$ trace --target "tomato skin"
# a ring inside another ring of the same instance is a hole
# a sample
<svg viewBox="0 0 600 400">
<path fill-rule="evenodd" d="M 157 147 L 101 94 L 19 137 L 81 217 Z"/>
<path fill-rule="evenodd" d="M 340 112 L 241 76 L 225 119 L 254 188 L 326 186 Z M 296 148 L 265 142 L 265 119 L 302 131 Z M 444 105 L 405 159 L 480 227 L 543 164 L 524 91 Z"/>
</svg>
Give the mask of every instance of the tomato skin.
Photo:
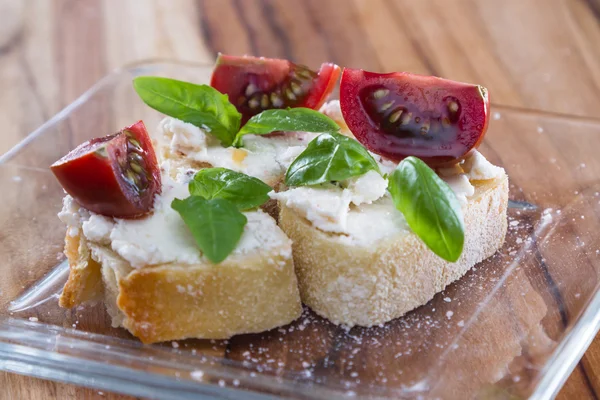
<svg viewBox="0 0 600 400">
<path fill-rule="evenodd" d="M 156 194 L 161 191 L 161 178 L 155 153 L 146 129 L 142 120 L 115 134 L 100 138 L 93 139 L 80 145 L 56 162 L 50 168 L 66 192 L 85 208 L 93 212 L 106 216 L 122 218 L 136 218 L 150 211 Z M 136 174 L 131 168 L 133 157 L 135 157 L 136 169 L 142 172 Z M 127 176 L 136 178 L 128 180 Z"/>
<path fill-rule="evenodd" d="M 241 57 L 219 54 L 216 63 L 211 79 L 211 86 L 223 93 L 228 95 L 230 100 L 242 115 L 242 125 L 251 117 L 267 109 L 294 107 L 303 107 L 318 109 L 325 101 L 335 86 L 341 71 L 338 65 L 324 62 L 318 72 L 311 70 L 303 65 L 295 64 L 287 60 L 245 56 Z"/>
<path fill-rule="evenodd" d="M 462 160 L 481 143 L 486 132 L 490 113 L 489 95 L 484 87 L 444 79 L 401 72 L 382 74 L 347 68 L 343 72 L 340 87 L 340 105 L 345 121 L 359 142 L 373 152 L 397 162 L 409 156 L 417 156 L 432 167 L 451 165 Z"/>
</svg>

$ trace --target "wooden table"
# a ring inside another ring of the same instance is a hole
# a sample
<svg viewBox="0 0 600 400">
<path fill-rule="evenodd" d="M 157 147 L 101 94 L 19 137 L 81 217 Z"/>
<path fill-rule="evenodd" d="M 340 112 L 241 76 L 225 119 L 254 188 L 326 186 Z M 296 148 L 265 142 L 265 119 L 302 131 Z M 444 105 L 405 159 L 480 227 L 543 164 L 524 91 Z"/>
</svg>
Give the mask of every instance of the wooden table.
<svg viewBox="0 0 600 400">
<path fill-rule="evenodd" d="M 158 58 L 211 62 L 217 52 L 288 58 L 314 67 L 327 60 L 346 66 L 378 71 L 409 71 L 480 83 L 488 87 L 495 103 L 598 117 L 600 108 L 600 0 L 309 0 L 256 0 L 104 0 L 0 0 L 0 124 L 3 128 L 0 144 L 1 154 L 75 98 L 110 70 L 128 63 L 145 59 Z M 0 373 L 0 399 L 97 398 L 125 399 L 129 397 L 4 373 Z M 600 397 L 600 335 L 590 347 L 558 396 L 563 399 L 592 399 Z"/>
</svg>

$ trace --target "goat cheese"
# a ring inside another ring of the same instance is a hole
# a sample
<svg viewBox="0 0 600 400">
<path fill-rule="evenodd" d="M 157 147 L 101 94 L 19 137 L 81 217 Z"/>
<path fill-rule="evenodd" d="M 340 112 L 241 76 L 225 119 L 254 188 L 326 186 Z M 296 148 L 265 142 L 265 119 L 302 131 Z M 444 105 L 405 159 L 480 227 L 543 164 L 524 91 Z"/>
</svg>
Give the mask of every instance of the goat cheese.
<svg viewBox="0 0 600 400">
<path fill-rule="evenodd" d="M 479 152 L 475 150 L 465 161 L 462 166 L 469 180 L 489 180 L 498 178 L 504 176 L 505 172 L 503 168 L 496 166 L 491 163 Z"/>
<path fill-rule="evenodd" d="M 162 177 L 162 191 L 155 199 L 153 212 L 144 218 L 134 219 L 125 219 L 111 218 L 99 215 L 82 208 L 71 196 L 67 195 L 63 200 L 63 208 L 58 217 L 67 225 L 68 235 L 75 236 L 82 234 L 91 243 L 108 247 L 135 268 L 139 268 L 149 265 L 170 263 L 187 264 L 195 264 L 205 261 L 191 233 L 177 212 L 170 207 L 174 198 L 185 198 L 189 196 L 186 174 L 177 174 L 182 179 L 172 179 L 166 167 Z M 267 214 L 259 210 L 244 213 L 248 220 L 239 243 L 232 255 L 250 253 L 284 247 L 285 242 L 290 240 L 280 231 L 273 219 Z M 287 258 L 292 254 L 286 254 Z"/>
<path fill-rule="evenodd" d="M 244 143 L 244 148 L 222 147 L 217 139 L 209 135 L 203 130 L 193 125 L 171 117 L 165 117 L 158 126 L 159 134 L 163 139 L 161 153 L 167 159 L 183 158 L 184 163 L 191 167 L 195 163 L 205 163 L 215 167 L 221 167 L 244 173 L 262 180 L 271 185 L 277 183 L 291 162 L 307 145 L 318 134 L 303 132 L 288 132 L 267 137 L 256 135 L 247 135 L 243 137 Z M 289 154 L 290 149 L 295 149 Z"/>
</svg>

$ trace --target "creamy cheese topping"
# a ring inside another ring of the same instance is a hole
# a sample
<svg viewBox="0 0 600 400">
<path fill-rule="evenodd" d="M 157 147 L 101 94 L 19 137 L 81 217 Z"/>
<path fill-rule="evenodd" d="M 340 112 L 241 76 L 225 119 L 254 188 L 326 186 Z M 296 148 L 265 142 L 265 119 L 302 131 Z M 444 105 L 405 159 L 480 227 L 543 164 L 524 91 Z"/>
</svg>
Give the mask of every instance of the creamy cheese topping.
<svg viewBox="0 0 600 400">
<path fill-rule="evenodd" d="M 369 204 L 385 195 L 387 187 L 387 181 L 378 173 L 373 170 L 361 176 L 352 178 L 344 182 L 340 186 L 329 184 L 318 186 L 293 188 L 283 192 L 269 192 L 270 197 L 280 201 L 288 207 L 297 211 L 319 229 L 330 232 L 347 233 L 348 215 L 351 203 L 355 205 Z"/>
<path fill-rule="evenodd" d="M 457 175 L 451 176 L 441 177 L 450 187 L 454 192 L 461 206 L 466 206 L 468 203 L 468 198 L 474 195 L 475 189 L 473 185 L 470 182 L 466 174 L 462 173 Z"/>
<path fill-rule="evenodd" d="M 269 192 L 270 198 L 280 201 L 288 207 L 294 209 L 311 222 L 316 227 L 324 231 L 337 232 L 346 232 L 347 215 L 349 210 L 352 194 L 350 190 L 341 188 L 330 184 L 320 186 L 294 188 L 283 192 Z"/>
<path fill-rule="evenodd" d="M 358 240 L 364 243 L 409 230 L 403 215 L 397 211 L 387 190 L 388 181 L 375 171 L 370 171 L 364 175 L 341 182 L 339 186 L 329 184 L 316 187 L 296 187 L 280 193 L 270 192 L 271 198 L 278 200 L 304 217 L 315 227 L 323 231 L 348 235 L 345 240 Z M 474 195 L 475 189 L 470 180 L 491 179 L 504 175 L 504 170 L 491 164 L 479 152 L 474 152 L 472 156 L 462 165 L 439 169 L 437 173 L 452 189 L 462 207 L 466 207 L 470 198 Z M 391 173 L 397 165 L 374 154 L 382 173 Z M 469 169 L 463 170 L 466 165 Z"/>
<path fill-rule="evenodd" d="M 351 178 L 341 184 L 351 192 L 351 202 L 356 205 L 365 204 L 363 203 L 369 204 L 377 200 L 385 195 L 387 189 L 388 183 L 378 172 L 372 170 L 361 176 Z"/>
<path fill-rule="evenodd" d="M 74 201 L 74 199 L 68 195 L 63 198 L 63 206 L 62 210 L 58 213 L 58 217 L 61 221 L 67 225 L 67 235 L 71 237 L 77 237 L 80 233 L 81 228 L 81 224 L 82 219 L 88 219 L 90 214 L 86 209 L 81 208 L 78 203 Z"/>
<path fill-rule="evenodd" d="M 162 176 L 163 183 L 161 194 L 156 196 L 152 214 L 140 219 L 124 219 L 110 218 L 95 214 L 83 208 L 70 196 L 64 196 L 63 209 L 58 216 L 68 227 L 68 235 L 75 236 L 81 233 L 91 242 L 101 245 L 107 245 L 136 269 L 148 265 L 168 263 L 193 264 L 205 261 L 189 230 L 177 212 L 170 207 L 173 198 L 183 199 L 190 196 L 185 178 L 182 181 L 171 179 L 166 169 Z M 267 214 L 259 210 L 244 213 L 248 220 L 239 243 L 232 254 L 245 254 L 257 251 L 266 251 L 283 247 L 289 240 L 280 230 L 273 219 Z M 188 174 L 179 174 L 179 176 L 188 178 Z M 284 255 L 289 258 L 291 254 Z"/>
<path fill-rule="evenodd" d="M 262 180 L 269 184 L 276 184 L 293 160 L 318 133 L 296 132 L 287 132 L 280 134 L 275 134 L 268 137 L 256 135 L 247 135 L 243 137 L 244 148 L 222 147 L 217 139 L 209 135 L 205 131 L 193 125 L 168 116 L 161 121 L 158 128 L 159 134 L 163 137 L 161 153 L 168 159 L 178 157 L 184 157 L 184 161 L 190 165 L 194 162 L 207 163 L 214 167 L 221 167 L 244 173 Z"/>
<path fill-rule="evenodd" d="M 358 242 L 362 244 L 376 243 L 387 238 L 392 238 L 401 233 L 409 232 L 409 227 L 402 213 L 397 210 L 394 205 L 391 196 L 387 195 L 370 204 L 364 204 L 354 208 L 348 213 L 346 228 L 347 236 L 341 236 L 341 240 L 349 242 Z"/>
<path fill-rule="evenodd" d="M 499 178 L 505 175 L 505 172 L 503 168 L 496 166 L 491 163 L 479 152 L 475 150 L 464 162 L 462 166 L 469 180 L 489 180 Z"/>
</svg>

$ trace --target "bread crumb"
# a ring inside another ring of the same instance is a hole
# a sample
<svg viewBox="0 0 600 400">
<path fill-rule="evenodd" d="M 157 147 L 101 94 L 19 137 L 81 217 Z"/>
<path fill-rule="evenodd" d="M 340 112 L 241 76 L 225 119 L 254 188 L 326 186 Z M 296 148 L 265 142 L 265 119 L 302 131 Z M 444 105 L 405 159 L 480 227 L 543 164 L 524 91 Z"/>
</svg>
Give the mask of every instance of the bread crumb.
<svg viewBox="0 0 600 400">
<path fill-rule="evenodd" d="M 204 376 L 204 372 L 201 370 L 195 370 L 190 373 L 191 377 L 196 380 L 202 380 L 203 376 Z"/>
</svg>

